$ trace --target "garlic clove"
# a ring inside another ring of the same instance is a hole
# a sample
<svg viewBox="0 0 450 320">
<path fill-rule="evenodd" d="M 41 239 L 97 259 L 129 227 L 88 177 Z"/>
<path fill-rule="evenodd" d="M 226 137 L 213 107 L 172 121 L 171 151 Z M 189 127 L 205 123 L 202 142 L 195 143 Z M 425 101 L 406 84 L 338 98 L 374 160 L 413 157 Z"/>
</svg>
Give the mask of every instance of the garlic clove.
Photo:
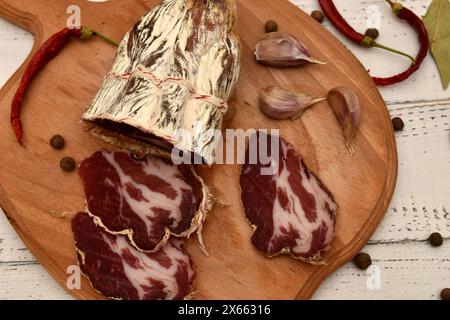
<svg viewBox="0 0 450 320">
<path fill-rule="evenodd" d="M 338 87 L 331 90 L 328 95 L 328 101 L 330 106 L 339 122 L 342 127 L 347 148 L 352 156 L 356 152 L 354 151 L 353 142 L 360 125 L 361 119 L 361 111 L 359 99 L 355 92 L 345 87 Z"/>
<path fill-rule="evenodd" d="M 260 101 L 259 105 L 262 112 L 271 119 L 282 120 L 289 119 L 294 120 L 300 117 L 306 109 L 319 102 L 326 100 L 325 98 L 317 98 L 310 94 L 306 93 L 300 93 L 277 86 L 270 86 L 261 91 L 260 96 Z"/>
<path fill-rule="evenodd" d="M 281 67 L 297 66 L 309 63 L 322 64 L 327 64 L 312 57 L 307 47 L 295 37 L 289 34 L 281 32 L 273 32 L 264 35 L 257 43 L 255 53 L 257 61 L 268 66 Z"/>
</svg>

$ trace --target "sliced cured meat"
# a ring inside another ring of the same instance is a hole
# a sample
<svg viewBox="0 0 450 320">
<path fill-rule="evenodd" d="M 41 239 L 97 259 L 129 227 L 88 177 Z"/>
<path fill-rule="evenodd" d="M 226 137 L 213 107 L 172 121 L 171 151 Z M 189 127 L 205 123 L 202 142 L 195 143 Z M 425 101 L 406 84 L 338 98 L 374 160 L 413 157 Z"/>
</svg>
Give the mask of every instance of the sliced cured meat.
<svg viewBox="0 0 450 320">
<path fill-rule="evenodd" d="M 249 140 L 257 145 L 258 154 L 249 154 L 255 150 L 254 146 L 247 150 L 246 162 L 242 169 L 240 180 L 242 192 L 241 196 L 247 218 L 255 228 L 252 241 L 256 248 L 270 257 L 282 253 L 290 253 L 293 257 L 310 262 L 319 260 L 323 252 L 327 249 L 335 234 L 335 218 L 337 206 L 331 194 L 316 175 L 309 171 L 302 159 L 296 152 L 293 147 L 281 138 L 273 136 L 268 136 L 263 133 L 259 132 Z M 266 153 L 269 161 L 261 161 Z M 271 143 L 274 138 L 276 143 Z"/>
<path fill-rule="evenodd" d="M 98 227 L 87 213 L 79 213 L 72 219 L 72 225 L 81 272 L 88 277 L 94 289 L 110 298 L 132 300 L 177 300 L 185 298 L 190 295 L 195 275 L 195 270 L 189 255 L 185 252 L 183 241 L 179 239 L 172 239 L 157 252 L 152 254 L 139 251 L 132 246 L 124 236 L 111 234 Z"/>
<path fill-rule="evenodd" d="M 167 240 L 171 235 L 182 236 L 188 236 L 202 227 L 209 207 L 208 192 L 201 178 L 197 176 L 192 166 L 184 165 L 177 166 L 163 159 L 152 156 L 148 156 L 138 159 L 125 152 L 112 152 L 102 151 L 96 153 L 81 163 L 79 173 L 83 182 L 87 204 L 87 211 L 95 218 L 97 223 L 111 233 L 127 235 L 134 246 L 141 250 L 149 252 L 157 251 Z"/>
</svg>

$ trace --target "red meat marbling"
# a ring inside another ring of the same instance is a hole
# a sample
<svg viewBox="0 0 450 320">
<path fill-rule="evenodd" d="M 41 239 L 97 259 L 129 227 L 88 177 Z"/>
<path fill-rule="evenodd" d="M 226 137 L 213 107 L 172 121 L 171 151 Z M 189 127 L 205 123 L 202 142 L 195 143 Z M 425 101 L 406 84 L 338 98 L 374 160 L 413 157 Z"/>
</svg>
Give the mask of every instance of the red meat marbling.
<svg viewBox="0 0 450 320">
<path fill-rule="evenodd" d="M 132 245 L 142 251 L 151 252 L 156 251 L 166 242 L 170 235 L 187 236 L 199 229 L 204 221 L 207 209 L 207 192 L 202 180 L 196 175 L 192 166 L 184 165 L 174 165 L 168 161 L 152 156 L 147 156 L 141 159 L 135 159 L 131 154 L 124 152 L 111 152 L 104 151 L 96 153 L 81 163 L 79 173 L 83 182 L 87 205 L 87 211 L 95 218 L 97 223 L 110 233 L 127 235 Z"/>
<path fill-rule="evenodd" d="M 275 174 L 263 175 L 261 169 L 270 167 L 270 164 L 264 165 L 259 153 L 255 164 L 250 163 L 250 147 L 246 152 L 246 163 L 243 167 L 240 178 L 241 190 L 241 197 L 247 218 L 256 229 L 252 237 L 254 246 L 268 256 L 274 256 L 281 253 L 290 253 L 293 257 L 310 262 L 319 261 L 322 253 L 328 249 L 335 233 L 335 221 L 337 206 L 332 195 L 316 175 L 309 171 L 301 157 L 285 140 L 280 137 L 275 145 L 279 147 L 279 153 L 271 151 L 271 137 L 259 132 L 256 137 L 266 137 L 265 141 L 258 139 L 250 139 L 258 142 L 258 151 L 262 147 L 266 147 L 272 164 L 278 163 L 278 169 Z"/>
<path fill-rule="evenodd" d="M 178 300 L 186 298 L 190 295 L 195 276 L 195 271 L 191 259 L 184 249 L 184 242 L 179 239 L 171 239 L 156 253 L 144 253 L 132 247 L 124 236 L 111 234 L 98 227 L 87 213 L 79 213 L 72 219 L 72 228 L 75 239 L 81 271 L 89 278 L 93 288 L 109 298 L 129 300 Z"/>
</svg>

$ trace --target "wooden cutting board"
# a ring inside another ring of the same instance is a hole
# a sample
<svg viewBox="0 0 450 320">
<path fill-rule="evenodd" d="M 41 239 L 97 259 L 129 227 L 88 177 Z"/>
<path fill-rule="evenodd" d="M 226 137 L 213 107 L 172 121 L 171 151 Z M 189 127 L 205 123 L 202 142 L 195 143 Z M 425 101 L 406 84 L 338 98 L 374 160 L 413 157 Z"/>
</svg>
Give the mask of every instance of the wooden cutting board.
<svg viewBox="0 0 450 320">
<path fill-rule="evenodd" d="M 211 255 L 207 257 L 201 253 L 194 238 L 189 240 L 189 248 L 197 268 L 196 299 L 279 299 L 310 298 L 320 283 L 339 266 L 348 261 L 363 247 L 384 215 L 393 194 L 397 172 L 397 157 L 395 141 L 388 111 L 379 93 L 364 68 L 352 54 L 324 28 L 295 6 L 284 0 L 238 0 L 238 9 L 243 65 L 239 84 L 225 123 L 226 128 L 279 128 L 284 138 L 292 144 L 333 193 L 340 207 L 337 218 L 337 232 L 332 248 L 324 257 L 324 265 L 314 266 L 286 257 L 270 259 L 264 257 L 254 249 L 250 241 L 251 229 L 245 218 L 240 200 L 237 165 L 218 165 L 211 168 L 199 168 L 199 172 L 217 196 L 231 205 L 215 209 L 204 227 L 204 238 Z M 59 159 L 71 154 L 78 162 L 98 149 L 111 147 L 93 138 L 78 120 L 99 88 L 103 77 L 110 67 L 116 50 L 100 41 L 81 42 L 74 40 L 35 80 L 24 103 L 23 117 L 26 149 L 17 144 L 9 125 L 10 103 L 24 69 L 23 65 L 0 91 L 0 149 L 0 203 L 12 224 L 35 256 L 66 290 L 67 267 L 77 263 L 69 220 L 55 217 L 52 213 L 76 212 L 84 209 L 84 197 L 80 180 L 76 173 L 68 174 L 59 169 Z M 81 6 L 82 22 L 119 40 L 139 17 L 155 5 L 158 1 L 126 0 L 99 3 L 77 0 L 0 0 L 0 16 L 35 34 L 33 52 L 50 36 L 66 24 L 66 8 L 73 3 Z M 360 95 L 363 113 L 361 129 L 356 139 L 356 155 L 352 158 L 345 149 L 341 130 L 326 101 L 307 111 L 300 120 L 275 122 L 267 119 L 258 111 L 257 102 L 260 89 L 271 84 L 292 85 L 324 97 L 329 89 L 341 85 L 351 88 Z M 254 60 L 253 51 L 258 38 L 263 34 L 263 23 L 269 19 L 277 20 L 281 30 L 295 35 L 309 47 L 316 58 L 330 62 L 326 65 L 310 65 L 294 69 L 274 69 L 258 65 Z M 68 290 L 76 298 L 101 298 L 84 278 L 81 290 Z M 50 137 L 57 133 L 65 135 L 67 146 L 63 151 L 53 151 L 48 144 Z"/>
</svg>

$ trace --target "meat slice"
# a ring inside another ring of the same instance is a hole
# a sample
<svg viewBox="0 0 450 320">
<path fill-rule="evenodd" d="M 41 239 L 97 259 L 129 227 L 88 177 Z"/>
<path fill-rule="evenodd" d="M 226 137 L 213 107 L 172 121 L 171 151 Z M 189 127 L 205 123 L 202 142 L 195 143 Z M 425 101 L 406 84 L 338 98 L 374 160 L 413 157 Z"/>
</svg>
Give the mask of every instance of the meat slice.
<svg viewBox="0 0 450 320">
<path fill-rule="evenodd" d="M 309 171 L 302 159 L 296 152 L 291 145 L 281 138 L 259 132 L 249 140 L 257 145 L 258 155 L 250 154 L 255 150 L 254 146 L 248 149 L 246 155 L 246 162 L 242 169 L 240 180 L 242 192 L 241 196 L 246 215 L 248 219 L 255 229 L 252 239 L 254 246 L 265 254 L 270 257 L 283 253 L 290 253 L 293 257 L 310 262 L 319 261 L 322 253 L 327 250 L 335 234 L 335 219 L 337 206 L 331 194 L 315 174 Z M 262 161 L 264 154 L 268 155 L 268 161 Z M 263 172 L 271 167 L 276 169 L 271 172 Z M 274 144 L 271 144 L 272 139 L 276 139 Z"/>
<path fill-rule="evenodd" d="M 89 279 L 94 289 L 110 298 L 132 300 L 177 300 L 187 298 L 191 293 L 191 289 L 195 276 L 194 266 L 189 256 L 185 251 L 183 241 L 178 239 L 172 239 L 156 253 L 144 253 L 132 247 L 124 236 L 111 234 L 98 227 L 87 213 L 79 213 L 72 219 L 72 226 L 81 270 Z"/>
<path fill-rule="evenodd" d="M 124 152 L 112 152 L 102 151 L 96 153 L 81 163 L 79 173 L 83 182 L 87 205 L 87 212 L 95 218 L 97 223 L 110 233 L 127 235 L 131 243 L 140 250 L 148 252 L 157 251 L 173 235 L 181 237 L 188 236 L 201 228 L 210 204 L 208 191 L 201 178 L 197 176 L 192 166 L 184 165 L 174 165 L 166 160 L 152 156 L 136 159 L 131 154 Z"/>
</svg>

